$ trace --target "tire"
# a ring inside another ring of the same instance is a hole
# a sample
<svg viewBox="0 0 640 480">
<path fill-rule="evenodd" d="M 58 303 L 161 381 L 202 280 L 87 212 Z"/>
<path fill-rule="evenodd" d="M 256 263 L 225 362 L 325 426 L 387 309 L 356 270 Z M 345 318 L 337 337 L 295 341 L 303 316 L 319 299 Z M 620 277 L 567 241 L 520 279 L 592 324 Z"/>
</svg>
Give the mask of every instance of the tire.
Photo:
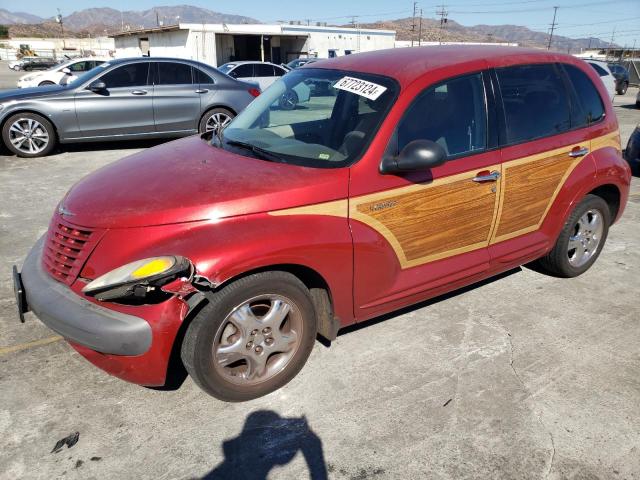
<svg viewBox="0 0 640 480">
<path fill-rule="evenodd" d="M 278 104 L 281 109 L 286 111 L 290 111 L 295 109 L 299 101 L 298 96 L 296 92 L 292 90 L 288 90 L 281 95 L 279 99 Z"/>
<path fill-rule="evenodd" d="M 235 116 L 235 114 L 229 110 L 224 108 L 213 108 L 204 113 L 200 121 L 198 129 L 200 134 L 213 130 L 215 135 L 217 133 L 217 129 L 221 125 L 223 129 L 226 127 Z M 219 121 L 215 119 L 221 119 Z"/>
<path fill-rule="evenodd" d="M 44 117 L 37 114 L 24 112 L 15 114 L 9 117 L 4 124 L 2 130 L 2 138 L 5 145 L 8 149 L 19 157 L 28 158 L 34 158 L 48 155 L 55 147 L 57 139 L 55 130 L 51 122 Z M 25 140 L 19 144 L 17 142 L 20 137 L 20 133 L 16 130 L 16 126 L 26 132 L 30 124 L 31 126 L 30 135 L 21 135 Z"/>
<path fill-rule="evenodd" d="M 181 358 L 186 369 L 195 382 L 207 393 L 221 400 L 235 402 L 251 400 L 275 391 L 289 382 L 303 367 L 314 345 L 317 332 L 317 319 L 309 291 L 298 278 L 286 272 L 260 272 L 240 279 L 209 295 L 208 304 L 197 313 L 187 329 L 181 349 Z M 283 305 L 289 305 L 288 311 L 283 309 Z"/>
<path fill-rule="evenodd" d="M 553 248 L 548 254 L 537 261 L 537 265 L 546 273 L 563 278 L 572 278 L 580 275 L 588 270 L 597 259 L 606 241 L 611 220 L 611 214 L 608 204 L 600 197 L 589 194 L 583 199 L 569 216 Z M 570 249 L 570 241 L 578 246 L 574 249 Z M 596 217 L 599 216 L 600 227 L 596 227 L 597 222 Z M 580 256 L 580 251 L 584 251 L 584 256 Z M 591 234 L 585 233 L 591 231 Z"/>
<path fill-rule="evenodd" d="M 40 83 L 39 82 L 38 86 L 44 86 L 55 85 L 55 83 L 51 81 L 44 81 Z"/>
<path fill-rule="evenodd" d="M 617 88 L 617 92 L 619 95 L 623 95 L 626 94 L 628 88 L 628 84 L 626 81 L 618 90 Z"/>
</svg>

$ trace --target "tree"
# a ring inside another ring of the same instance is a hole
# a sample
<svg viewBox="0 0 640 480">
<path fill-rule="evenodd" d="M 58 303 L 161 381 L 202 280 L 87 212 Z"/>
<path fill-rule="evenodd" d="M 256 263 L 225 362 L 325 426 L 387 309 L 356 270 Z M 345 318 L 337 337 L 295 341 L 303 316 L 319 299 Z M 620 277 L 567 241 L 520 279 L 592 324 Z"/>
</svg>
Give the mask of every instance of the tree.
<svg viewBox="0 0 640 480">
<path fill-rule="evenodd" d="M 0 38 L 4 39 L 9 38 L 9 30 L 8 26 L 4 25 L 0 25 Z"/>
</svg>

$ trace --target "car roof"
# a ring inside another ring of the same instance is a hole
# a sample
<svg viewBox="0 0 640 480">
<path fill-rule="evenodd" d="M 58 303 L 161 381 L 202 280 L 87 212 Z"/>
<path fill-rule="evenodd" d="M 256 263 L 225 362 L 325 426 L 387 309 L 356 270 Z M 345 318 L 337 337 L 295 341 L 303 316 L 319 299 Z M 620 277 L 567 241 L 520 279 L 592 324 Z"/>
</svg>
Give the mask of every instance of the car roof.
<svg viewBox="0 0 640 480">
<path fill-rule="evenodd" d="M 381 50 L 342 56 L 316 62 L 311 66 L 304 65 L 300 68 L 334 68 L 388 76 L 397 79 L 402 86 L 406 86 L 430 71 L 447 69 L 453 74 L 461 74 L 468 71 L 519 64 L 551 62 L 561 62 L 579 65 L 581 61 L 570 55 L 534 49 L 518 47 L 474 45 L 442 45 L 438 46 L 412 47 Z"/>
<path fill-rule="evenodd" d="M 244 60 L 246 61 L 231 61 L 224 63 L 227 64 L 239 65 L 246 64 L 264 64 L 280 66 L 275 64 L 271 62 L 254 61 L 248 60 Z"/>
</svg>

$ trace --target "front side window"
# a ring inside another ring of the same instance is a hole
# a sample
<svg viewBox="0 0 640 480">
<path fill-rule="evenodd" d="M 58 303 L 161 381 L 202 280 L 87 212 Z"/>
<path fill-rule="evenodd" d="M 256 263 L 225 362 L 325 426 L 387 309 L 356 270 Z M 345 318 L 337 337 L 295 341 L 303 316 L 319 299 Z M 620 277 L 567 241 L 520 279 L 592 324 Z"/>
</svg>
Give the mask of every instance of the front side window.
<svg viewBox="0 0 640 480">
<path fill-rule="evenodd" d="M 568 95 L 561 76 L 553 64 L 539 64 L 535 65 L 522 65 L 495 69 L 501 92 L 504 109 L 506 132 L 507 137 L 503 142 L 509 144 L 518 143 L 565 132 L 571 128 Z"/>
<path fill-rule="evenodd" d="M 86 61 L 82 61 L 71 64 L 68 68 L 73 72 L 84 72 L 90 70 L 90 63 L 92 62 Z"/>
<path fill-rule="evenodd" d="M 253 101 L 224 131 L 220 140 L 214 139 L 214 143 L 226 149 L 238 149 L 240 153 L 274 161 L 319 168 L 334 168 L 348 165 L 359 159 L 373 138 L 396 98 L 398 90 L 397 83 L 388 77 L 361 73 L 335 70 L 306 68 L 291 72 L 277 80 L 272 86 Z"/>
<path fill-rule="evenodd" d="M 100 80 L 106 84 L 107 89 L 113 88 L 130 87 L 138 87 L 148 85 L 147 79 L 149 66 L 149 62 L 140 62 L 118 67 L 102 76 Z"/>
<path fill-rule="evenodd" d="M 192 82 L 191 66 L 183 63 L 165 62 L 158 62 L 158 85 L 178 85 L 191 84 Z"/>
<path fill-rule="evenodd" d="M 448 158 L 484 150 L 486 146 L 487 132 L 487 118 L 484 87 L 481 74 L 475 74 L 445 81 L 429 88 L 420 94 L 407 111 L 398 128 L 398 153 L 409 143 L 415 140 L 429 140 L 439 144 L 445 149 Z"/>
<path fill-rule="evenodd" d="M 572 95 L 572 127 L 587 126 L 603 118 L 605 113 L 603 102 L 595 86 L 588 76 L 578 68 L 572 65 L 562 64 L 567 74 L 574 91 L 575 95 Z"/>
<path fill-rule="evenodd" d="M 266 64 L 257 64 L 253 67 L 255 67 L 255 76 L 258 77 L 273 77 L 274 75 L 274 71 L 273 66 Z"/>
</svg>

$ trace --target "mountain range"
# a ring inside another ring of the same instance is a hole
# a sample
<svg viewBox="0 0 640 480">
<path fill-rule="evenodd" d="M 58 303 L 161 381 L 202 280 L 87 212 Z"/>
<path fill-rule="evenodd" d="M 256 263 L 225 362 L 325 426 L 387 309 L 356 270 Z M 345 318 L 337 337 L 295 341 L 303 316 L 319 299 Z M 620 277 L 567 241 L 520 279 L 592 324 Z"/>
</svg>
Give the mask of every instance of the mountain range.
<svg viewBox="0 0 640 480">
<path fill-rule="evenodd" d="M 153 27 L 159 24 L 192 23 L 262 23 L 255 19 L 243 16 L 216 12 L 209 9 L 187 5 L 162 6 L 140 11 L 131 10 L 122 12 L 111 8 L 90 8 L 77 11 L 63 17 L 65 33 L 69 36 L 76 34 L 80 35 L 114 33 L 121 30 L 123 25 L 133 29 L 144 27 Z M 441 30 L 439 20 L 425 18 L 422 22 L 422 39 L 426 41 L 467 41 L 516 42 L 521 45 L 539 47 L 547 47 L 548 34 L 517 25 L 486 25 L 464 26 L 450 19 Z M 9 25 L 10 36 L 23 37 L 33 36 L 37 37 L 60 36 L 60 26 L 54 22 L 54 18 L 44 18 L 22 12 L 11 12 L 5 9 L 0 9 L 0 24 Z M 397 40 L 418 40 L 418 27 L 412 30 L 413 18 L 402 18 L 395 20 L 381 21 L 360 25 L 361 28 L 383 28 L 397 31 Z M 554 50 L 575 52 L 588 47 L 598 48 L 608 46 L 608 42 L 595 38 L 572 38 L 554 35 L 552 46 Z"/>
</svg>

